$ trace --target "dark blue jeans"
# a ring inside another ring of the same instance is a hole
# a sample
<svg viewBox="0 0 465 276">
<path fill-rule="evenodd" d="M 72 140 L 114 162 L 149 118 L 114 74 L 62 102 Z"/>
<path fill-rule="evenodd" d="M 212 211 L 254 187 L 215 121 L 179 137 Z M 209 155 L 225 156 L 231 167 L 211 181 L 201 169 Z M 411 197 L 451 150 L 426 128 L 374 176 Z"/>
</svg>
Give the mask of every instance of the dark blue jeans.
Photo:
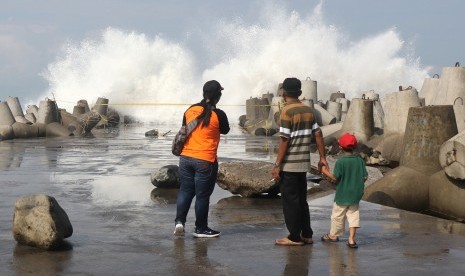
<svg viewBox="0 0 465 276">
<path fill-rule="evenodd" d="M 196 197 L 195 206 L 195 212 L 196 218 L 195 225 L 197 229 L 203 230 L 208 227 L 208 217 L 210 197 L 214 189 L 217 177 L 218 169 L 218 162 L 213 163 L 198 159 L 184 156 L 180 156 L 179 166 L 180 188 L 177 200 L 177 211 L 175 221 L 185 223 L 190 206 L 194 196 Z"/>
<path fill-rule="evenodd" d="M 312 238 L 313 232 L 310 223 L 310 216 L 309 207 L 307 201 L 307 187 L 306 172 L 288 172 L 282 171 L 280 175 L 281 177 L 280 187 L 283 206 L 283 211 L 286 225 L 290 233 L 288 237 L 291 240 L 296 242 L 301 241 L 301 237 L 308 238 Z"/>
</svg>

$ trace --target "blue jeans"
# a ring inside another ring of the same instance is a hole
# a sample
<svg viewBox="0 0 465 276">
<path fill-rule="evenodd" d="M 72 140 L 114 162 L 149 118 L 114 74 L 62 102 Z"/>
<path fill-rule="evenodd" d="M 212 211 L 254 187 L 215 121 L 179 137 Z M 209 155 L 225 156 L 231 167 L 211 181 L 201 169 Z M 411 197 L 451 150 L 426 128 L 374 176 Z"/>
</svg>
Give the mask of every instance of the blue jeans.
<svg viewBox="0 0 465 276">
<path fill-rule="evenodd" d="M 195 212 L 196 218 L 195 225 L 197 229 L 202 230 L 206 229 L 208 226 L 208 217 L 210 197 L 215 186 L 218 170 L 218 163 L 215 161 L 214 163 L 194 158 L 184 156 L 180 156 L 179 166 L 180 188 L 177 200 L 177 211 L 175 221 L 185 224 L 187 215 L 193 198 L 196 197 L 195 206 Z"/>
</svg>

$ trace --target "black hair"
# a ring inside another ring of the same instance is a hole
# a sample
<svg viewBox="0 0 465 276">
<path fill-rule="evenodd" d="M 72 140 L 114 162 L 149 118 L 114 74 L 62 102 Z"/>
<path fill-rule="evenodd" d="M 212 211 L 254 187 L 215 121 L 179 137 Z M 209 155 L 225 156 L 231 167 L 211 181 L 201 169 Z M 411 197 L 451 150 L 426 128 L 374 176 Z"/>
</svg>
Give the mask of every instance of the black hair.
<svg viewBox="0 0 465 276">
<path fill-rule="evenodd" d="M 216 93 L 210 98 L 204 98 L 200 103 L 200 104 L 203 108 L 203 110 L 199 117 L 202 121 L 202 127 L 205 127 L 209 125 L 212 112 L 212 110 L 216 108 L 216 104 L 222 94 L 220 90 Z"/>
</svg>

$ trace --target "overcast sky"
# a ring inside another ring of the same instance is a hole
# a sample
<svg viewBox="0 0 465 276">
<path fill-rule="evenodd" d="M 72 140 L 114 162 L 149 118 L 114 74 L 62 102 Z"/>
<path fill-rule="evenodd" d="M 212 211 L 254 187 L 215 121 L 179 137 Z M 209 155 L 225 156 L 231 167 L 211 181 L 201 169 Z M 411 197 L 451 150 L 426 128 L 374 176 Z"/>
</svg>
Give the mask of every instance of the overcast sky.
<svg viewBox="0 0 465 276">
<path fill-rule="evenodd" d="M 141 33 L 151 36 L 158 35 L 170 41 L 178 42 L 189 41 L 189 36 L 201 30 L 208 32 L 212 26 L 222 21 L 228 22 L 239 19 L 248 24 L 256 23 L 264 3 L 268 3 L 273 1 L 235 0 L 199 0 L 195 1 L 179 0 L 162 1 L 154 0 L 10 0 L 0 0 L 0 101 L 7 96 L 21 96 L 38 94 L 47 89 L 48 83 L 40 74 L 54 61 L 64 45 L 70 41 L 78 42 L 86 38 L 96 36 L 108 27 Z M 355 40 L 381 33 L 394 28 L 407 43 L 411 43 L 415 56 L 419 57 L 423 66 L 431 66 L 430 74 L 440 73 L 441 67 L 452 66 L 458 61 L 465 64 L 465 25 L 462 20 L 465 10 L 465 1 L 461 0 L 395 0 L 385 1 L 363 0 L 325 0 L 322 6 L 324 21 L 329 25 L 333 25 L 343 31 L 345 35 Z M 312 0 L 296 0 L 292 1 L 274 1 L 279 9 L 294 10 L 304 16 L 310 13 L 320 1 Z M 199 51 L 200 56 L 208 54 L 199 41 L 192 40 L 191 51 Z"/>
</svg>

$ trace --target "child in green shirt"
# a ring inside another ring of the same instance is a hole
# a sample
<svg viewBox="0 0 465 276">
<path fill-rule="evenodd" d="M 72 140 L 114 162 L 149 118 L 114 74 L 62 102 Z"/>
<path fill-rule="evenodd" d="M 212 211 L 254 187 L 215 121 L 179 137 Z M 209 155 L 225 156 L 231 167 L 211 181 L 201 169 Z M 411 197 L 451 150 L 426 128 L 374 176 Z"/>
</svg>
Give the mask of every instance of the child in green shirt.
<svg viewBox="0 0 465 276">
<path fill-rule="evenodd" d="M 359 208 L 359 203 L 363 195 L 364 189 L 364 184 L 368 175 L 364 162 L 360 157 L 353 155 L 353 150 L 357 144 L 356 136 L 346 133 L 337 140 L 341 146 L 343 155 L 337 160 L 332 175 L 325 167 L 322 171 L 337 184 L 336 193 L 331 218 L 331 228 L 329 233 L 324 235 L 321 239 L 326 242 L 332 242 L 339 241 L 339 237 L 344 233 L 345 227 L 345 218 L 349 223 L 349 236 L 347 245 L 351 248 L 357 248 L 358 246 L 355 240 L 356 229 L 360 227 Z"/>
</svg>

